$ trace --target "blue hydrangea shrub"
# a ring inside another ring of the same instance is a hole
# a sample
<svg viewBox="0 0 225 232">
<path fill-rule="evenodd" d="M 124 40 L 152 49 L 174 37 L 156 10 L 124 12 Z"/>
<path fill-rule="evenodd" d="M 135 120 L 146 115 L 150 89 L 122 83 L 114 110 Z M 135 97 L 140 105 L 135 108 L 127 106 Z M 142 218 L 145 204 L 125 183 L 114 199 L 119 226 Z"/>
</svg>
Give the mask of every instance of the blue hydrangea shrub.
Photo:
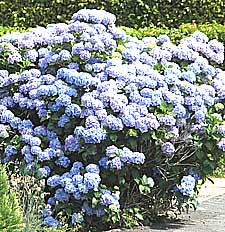
<svg viewBox="0 0 225 232">
<path fill-rule="evenodd" d="M 225 91 L 224 71 L 214 66 L 222 64 L 224 57 L 224 46 L 216 40 L 209 40 L 202 32 L 196 32 L 190 37 L 181 40 L 179 45 L 172 44 L 168 36 L 162 35 L 157 38 L 147 37 L 142 40 L 129 36 L 115 25 L 116 16 L 104 11 L 84 9 L 75 13 L 69 23 L 50 24 L 46 28 L 38 27 L 24 33 L 13 33 L 0 37 L 0 140 L 1 162 L 8 163 L 31 175 L 37 174 L 46 180 L 46 208 L 43 212 L 43 220 L 46 225 L 60 227 L 59 214 L 72 226 L 79 230 L 96 227 L 105 229 L 121 226 L 134 226 L 150 220 L 154 216 L 172 209 L 181 209 L 182 205 L 194 203 L 198 187 L 217 166 L 218 160 L 225 153 L 225 124 L 223 118 Z"/>
</svg>

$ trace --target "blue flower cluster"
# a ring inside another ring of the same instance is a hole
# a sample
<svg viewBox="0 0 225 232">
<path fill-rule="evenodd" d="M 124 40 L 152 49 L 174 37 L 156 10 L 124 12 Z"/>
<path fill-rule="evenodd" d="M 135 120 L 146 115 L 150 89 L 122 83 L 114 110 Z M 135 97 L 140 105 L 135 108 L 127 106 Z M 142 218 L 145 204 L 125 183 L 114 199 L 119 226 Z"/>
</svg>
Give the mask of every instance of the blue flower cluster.
<svg viewBox="0 0 225 232">
<path fill-rule="evenodd" d="M 172 44 L 168 36 L 162 35 L 157 38 L 145 38 L 141 40 L 128 35 L 122 30 L 115 26 L 115 16 L 105 11 L 83 9 L 73 15 L 72 20 L 68 23 L 51 24 L 46 27 L 38 27 L 24 33 L 14 33 L 5 35 L 0 38 L 0 55 L 6 64 L 12 64 L 16 71 L 23 63 L 28 65 L 20 72 L 4 69 L 0 71 L 0 88 L 4 90 L 4 94 L 0 95 L 0 142 L 10 138 L 8 143 L 4 145 L 2 162 L 17 160 L 24 162 L 28 170 L 32 170 L 37 162 L 40 167 L 39 171 L 43 178 L 47 178 L 47 185 L 52 193 L 48 202 L 53 211 L 56 204 L 76 202 L 76 208 L 81 210 L 74 212 L 71 219 L 73 224 L 82 223 L 86 216 L 94 215 L 100 217 L 105 213 L 104 209 L 112 205 L 120 209 L 119 197 L 113 191 L 113 186 L 102 187 L 103 179 L 100 169 L 116 171 L 122 169 L 144 164 L 148 156 L 137 148 L 130 150 L 129 143 L 116 145 L 115 139 L 125 138 L 132 131 L 134 135 L 132 139 L 159 132 L 168 135 L 157 143 L 159 153 L 176 155 L 176 141 L 179 137 L 180 128 L 191 122 L 194 126 L 202 125 L 205 121 L 209 108 L 215 105 L 221 99 L 225 99 L 225 90 L 224 71 L 211 65 L 210 61 L 222 64 L 224 48 L 222 44 L 215 40 L 210 40 L 203 34 L 197 31 L 190 37 L 183 39 L 178 46 Z M 194 179 L 190 176 L 184 176 L 178 188 L 180 192 L 187 196 L 192 196 L 195 184 Z M 52 226 L 59 226 L 58 221 L 48 214 L 45 217 L 45 224 Z M 97 206 L 92 205 L 93 192 L 99 191 L 101 195 Z M 225 143 L 223 138 L 218 144 L 219 148 L 225 151 Z M 218 133 L 224 134 L 225 129 L 220 125 Z M 149 185 L 153 187 L 154 181 L 149 178 Z M 187 65 L 183 68 L 182 64 L 185 60 Z M 114 141 L 110 135 L 116 135 Z M 174 63 L 174 59 L 181 62 Z M 157 67 L 163 67 L 160 71 Z"/>
<path fill-rule="evenodd" d="M 163 153 L 168 154 L 169 154 L 169 155 L 174 153 L 175 152 L 175 148 L 173 144 L 169 142 L 165 142 L 167 143 L 163 143 L 161 148 Z"/>
<path fill-rule="evenodd" d="M 112 205 L 118 208 L 120 208 L 119 198 L 120 197 L 115 194 L 111 193 L 112 192 L 108 190 L 104 190 L 104 189 L 101 191 L 102 193 L 100 201 L 100 204 L 104 206 L 108 206 Z"/>
<path fill-rule="evenodd" d="M 141 165 L 139 164 L 144 164 L 145 160 L 145 156 L 143 153 L 137 152 L 133 152 L 129 149 L 127 147 L 123 147 L 123 149 L 119 149 L 114 145 L 113 145 L 106 148 L 106 156 L 102 157 L 99 162 L 99 165 L 107 169 L 109 168 L 119 170 L 126 164 L 136 164 Z"/>
<path fill-rule="evenodd" d="M 183 176 L 183 178 L 181 180 L 180 186 L 179 184 L 178 187 L 177 187 L 180 192 L 185 196 L 193 196 L 194 192 L 194 190 L 196 182 L 195 178 L 191 175 L 187 175 L 189 176 Z"/>
</svg>

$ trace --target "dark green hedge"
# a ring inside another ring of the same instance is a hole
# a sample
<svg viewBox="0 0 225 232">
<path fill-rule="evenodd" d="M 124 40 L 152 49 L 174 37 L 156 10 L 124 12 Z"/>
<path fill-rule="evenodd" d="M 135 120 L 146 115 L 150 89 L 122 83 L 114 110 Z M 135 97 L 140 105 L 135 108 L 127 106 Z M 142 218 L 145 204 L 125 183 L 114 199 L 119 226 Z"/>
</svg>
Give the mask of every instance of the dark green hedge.
<svg viewBox="0 0 225 232">
<path fill-rule="evenodd" d="M 198 23 L 211 22 L 215 20 L 220 23 L 224 23 L 225 10 L 223 10 L 225 6 L 225 0 L 144 0 L 67 0 L 51 0 L 53 1 L 45 0 L 2 0 L 0 3 L 0 16 L 2 24 L 6 26 L 22 26 L 27 28 L 39 25 L 44 25 L 55 22 L 63 22 L 71 17 L 73 13 L 83 8 L 89 8 L 104 9 L 115 14 L 117 17 L 117 24 L 136 28 L 139 27 L 149 26 L 151 24 L 158 26 L 178 27 L 182 23 L 189 23 L 194 20 Z"/>
<path fill-rule="evenodd" d="M 8 33 L 15 32 L 23 32 L 29 30 L 21 27 L 16 27 L 4 26 L 0 25 L 0 36 L 1 36 Z"/>
</svg>

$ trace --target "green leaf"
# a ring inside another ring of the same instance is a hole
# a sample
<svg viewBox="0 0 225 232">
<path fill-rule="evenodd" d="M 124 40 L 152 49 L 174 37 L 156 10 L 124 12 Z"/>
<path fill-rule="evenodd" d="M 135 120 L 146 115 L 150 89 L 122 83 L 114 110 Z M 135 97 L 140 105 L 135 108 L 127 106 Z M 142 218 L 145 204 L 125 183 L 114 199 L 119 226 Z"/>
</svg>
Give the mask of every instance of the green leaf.
<svg viewBox="0 0 225 232">
<path fill-rule="evenodd" d="M 163 113 L 166 113 L 167 111 L 168 103 L 167 105 L 166 101 L 162 100 L 161 104 L 159 108 Z"/>
<path fill-rule="evenodd" d="M 197 150 L 196 155 L 199 160 L 201 160 L 205 157 L 205 153 L 202 151 L 198 151 Z"/>
<path fill-rule="evenodd" d="M 116 142 L 118 138 L 119 137 L 115 134 L 110 134 L 109 137 L 112 142 Z"/>
<path fill-rule="evenodd" d="M 49 119 L 46 117 L 42 117 L 40 120 L 41 123 Z"/>
<path fill-rule="evenodd" d="M 94 191 L 94 196 L 95 196 L 95 198 L 99 199 L 101 197 L 101 194 L 98 189 L 96 191 Z M 94 189 L 95 190 L 95 189 Z"/>
<path fill-rule="evenodd" d="M 99 201 L 94 197 L 92 199 L 92 207 L 95 208 L 98 204 Z"/>
<path fill-rule="evenodd" d="M 140 184 L 140 179 L 136 178 L 133 180 L 138 184 Z"/>
<path fill-rule="evenodd" d="M 144 185 L 148 185 L 148 177 L 145 175 L 143 175 L 142 180 L 142 184 Z"/>
<path fill-rule="evenodd" d="M 151 138 L 155 140 L 159 140 L 158 139 L 156 135 L 155 131 L 153 131 L 151 135 Z"/>
<path fill-rule="evenodd" d="M 205 142 L 204 144 L 210 152 L 211 150 L 212 152 L 214 145 L 212 142 Z"/>
<path fill-rule="evenodd" d="M 205 160 L 203 163 L 203 169 L 204 173 L 209 174 L 211 174 L 213 172 L 214 168 L 214 163 L 209 161 L 210 160 Z"/>
<path fill-rule="evenodd" d="M 49 122 L 48 125 L 48 129 L 51 130 L 55 129 L 56 126 L 55 123 Z"/>
<path fill-rule="evenodd" d="M 144 220 L 143 215 L 139 213 L 137 213 L 136 212 L 135 217 L 142 221 Z"/>
<path fill-rule="evenodd" d="M 136 137 L 137 135 L 137 131 L 134 129 L 129 129 L 128 131 L 128 135 L 131 136 L 132 136 Z"/>
<path fill-rule="evenodd" d="M 136 178 L 140 178 L 140 174 L 138 170 L 135 168 L 136 169 L 132 169 L 131 174 L 134 179 Z"/>
<path fill-rule="evenodd" d="M 133 138 L 130 138 L 129 141 L 128 141 L 131 147 L 131 149 L 135 150 L 137 146 L 137 139 Z"/>
<path fill-rule="evenodd" d="M 150 191 L 151 191 L 149 186 L 144 185 L 140 184 L 139 187 L 139 189 L 140 193 L 144 195 L 150 193 Z"/>
<path fill-rule="evenodd" d="M 119 181 L 120 185 L 124 185 L 126 183 L 126 179 L 122 177 L 123 178 L 119 178 Z"/>
</svg>

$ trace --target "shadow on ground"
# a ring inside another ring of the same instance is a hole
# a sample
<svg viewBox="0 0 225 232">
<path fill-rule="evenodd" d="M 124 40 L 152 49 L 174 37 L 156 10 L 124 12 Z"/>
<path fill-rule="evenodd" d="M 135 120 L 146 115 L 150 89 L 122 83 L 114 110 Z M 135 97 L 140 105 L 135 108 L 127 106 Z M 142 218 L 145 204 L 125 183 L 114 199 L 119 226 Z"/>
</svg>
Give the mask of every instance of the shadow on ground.
<svg viewBox="0 0 225 232">
<path fill-rule="evenodd" d="M 173 222 L 163 223 L 151 224 L 153 225 L 149 226 L 149 229 L 160 230 L 164 230 L 175 229 L 173 230 L 177 229 L 181 229 L 185 226 L 190 226 L 195 224 L 189 221 L 181 221 L 179 222 Z"/>
</svg>

